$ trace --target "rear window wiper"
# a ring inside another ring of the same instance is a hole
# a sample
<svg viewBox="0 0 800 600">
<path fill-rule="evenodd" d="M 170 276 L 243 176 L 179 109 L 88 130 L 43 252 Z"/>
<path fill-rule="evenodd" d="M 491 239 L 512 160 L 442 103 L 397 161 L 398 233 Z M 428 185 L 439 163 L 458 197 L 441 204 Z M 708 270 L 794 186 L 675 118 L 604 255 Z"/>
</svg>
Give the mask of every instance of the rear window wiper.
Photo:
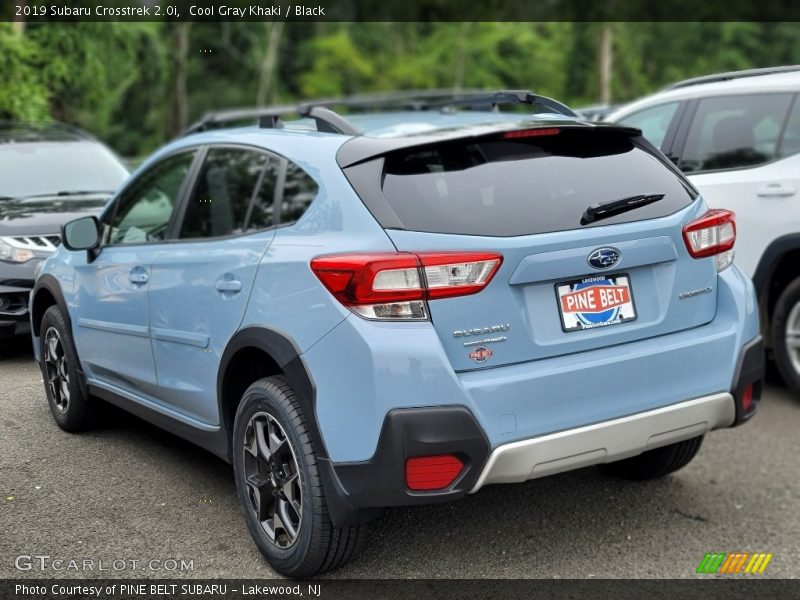
<svg viewBox="0 0 800 600">
<path fill-rule="evenodd" d="M 665 194 L 642 194 L 615 200 L 596 203 L 589 206 L 581 217 L 581 225 L 585 225 L 654 203 L 664 198 Z"/>
</svg>

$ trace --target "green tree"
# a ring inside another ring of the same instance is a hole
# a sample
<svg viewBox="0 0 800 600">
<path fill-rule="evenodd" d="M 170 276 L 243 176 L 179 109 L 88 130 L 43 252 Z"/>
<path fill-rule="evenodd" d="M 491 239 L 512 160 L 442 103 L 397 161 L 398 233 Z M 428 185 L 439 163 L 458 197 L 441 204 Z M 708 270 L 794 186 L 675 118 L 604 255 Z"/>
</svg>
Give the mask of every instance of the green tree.
<svg viewBox="0 0 800 600">
<path fill-rule="evenodd" d="M 0 117 L 29 120 L 60 119 L 83 127 L 106 140 L 126 156 L 144 155 L 179 131 L 178 120 L 191 122 L 208 110 L 384 90 L 419 88 L 514 88 L 531 89 L 577 106 L 598 102 L 602 22 L 546 23 L 509 22 L 487 23 L 416 22 L 374 23 L 289 22 L 278 29 L 261 23 L 197 21 L 177 35 L 172 23 L 50 23 L 0 24 Z M 795 23 L 623 23 L 613 23 L 607 84 L 614 102 L 631 100 L 682 78 L 729 70 L 800 62 L 799 25 Z M 176 63 L 175 56 L 185 56 L 184 62 Z"/>
<path fill-rule="evenodd" d="M 303 49 L 310 57 L 310 68 L 298 76 L 299 88 L 302 95 L 308 97 L 323 97 L 357 93 L 369 87 L 369 83 L 375 72 L 373 64 L 363 56 L 350 37 L 346 28 L 342 28 L 338 31 L 312 39 Z"/>
<path fill-rule="evenodd" d="M 42 121 L 48 119 L 50 114 L 49 102 L 51 94 L 39 68 L 42 59 L 40 51 L 36 43 L 30 40 L 20 31 L 13 29 L 10 23 L 0 23 L 0 73 L 2 73 L 2 82 L 0 86 L 0 118 L 33 121 Z"/>
</svg>

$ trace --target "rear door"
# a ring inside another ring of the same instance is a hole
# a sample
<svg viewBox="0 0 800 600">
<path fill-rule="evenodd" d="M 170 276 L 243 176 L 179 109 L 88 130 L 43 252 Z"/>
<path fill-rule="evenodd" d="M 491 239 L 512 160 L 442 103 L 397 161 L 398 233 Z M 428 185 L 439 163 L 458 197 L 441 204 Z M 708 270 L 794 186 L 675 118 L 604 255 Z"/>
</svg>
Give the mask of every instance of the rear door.
<svg viewBox="0 0 800 600">
<path fill-rule="evenodd" d="M 662 335 L 710 322 L 716 311 L 716 269 L 713 260 L 691 258 L 682 239 L 681 225 L 705 211 L 691 186 L 661 157 L 647 150 L 629 131 L 612 128 L 564 127 L 498 134 L 400 150 L 381 158 L 381 198 L 391 210 L 393 224 L 387 231 L 399 251 L 478 250 L 501 252 L 504 262 L 484 292 L 468 296 L 429 301 L 431 320 L 456 370 L 516 363 L 578 352 Z M 646 198 L 637 208 L 592 221 L 586 214 L 589 206 L 638 197 Z M 373 214 L 383 214 L 372 205 Z"/>
<path fill-rule="evenodd" d="M 208 425 L 217 425 L 219 421 L 216 397 L 217 371 L 222 352 L 241 322 L 259 263 L 274 237 L 275 225 L 276 180 L 283 161 L 258 149 L 236 146 L 213 146 L 208 148 L 185 204 L 176 240 L 162 247 L 153 257 L 149 293 L 149 323 L 159 388 L 158 397 L 177 411 Z"/>
</svg>

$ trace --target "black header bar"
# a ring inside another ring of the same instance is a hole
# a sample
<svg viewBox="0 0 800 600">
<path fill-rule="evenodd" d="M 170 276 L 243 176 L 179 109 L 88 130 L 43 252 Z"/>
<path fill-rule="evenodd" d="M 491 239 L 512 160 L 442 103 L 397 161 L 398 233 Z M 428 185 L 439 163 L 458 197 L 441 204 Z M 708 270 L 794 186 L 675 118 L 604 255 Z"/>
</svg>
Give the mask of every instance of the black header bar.
<svg viewBox="0 0 800 600">
<path fill-rule="evenodd" d="M 409 0 L 402 2 L 371 0 L 42 0 L 3 0 L 0 7 L 0 21 L 23 20 L 27 22 L 150 21 L 170 21 L 175 22 L 208 21 L 375 22 L 407 21 L 412 22 L 469 22 L 490 21 L 513 22 L 566 21 L 601 22 L 620 21 L 760 21 L 771 22 L 800 21 L 800 3 L 793 0 L 772 0 L 768 2 L 757 0 L 666 0 L 655 2 L 648 0 L 486 0 L 470 2 L 462 0 Z"/>
</svg>

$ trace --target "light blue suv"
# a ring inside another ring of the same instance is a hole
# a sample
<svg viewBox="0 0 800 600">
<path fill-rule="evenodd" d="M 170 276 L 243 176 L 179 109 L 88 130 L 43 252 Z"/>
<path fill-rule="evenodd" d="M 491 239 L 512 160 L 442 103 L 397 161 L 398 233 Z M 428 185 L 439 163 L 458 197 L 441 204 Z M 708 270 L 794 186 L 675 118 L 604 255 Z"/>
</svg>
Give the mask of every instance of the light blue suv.
<svg viewBox="0 0 800 600">
<path fill-rule="evenodd" d="M 213 114 L 150 158 L 125 184 L 100 218 L 84 217 L 64 226 L 62 247 L 43 266 L 30 299 L 34 344 L 53 418 L 67 432 L 87 427 L 97 398 L 108 401 L 195 443 L 232 463 L 248 529 L 270 565 L 285 575 L 307 577 L 341 566 L 353 555 L 368 522 L 382 507 L 454 500 L 490 484 L 518 482 L 597 463 L 614 475 L 640 479 L 663 476 L 688 464 L 710 430 L 738 425 L 752 417 L 762 390 L 763 357 L 753 285 L 733 264 L 734 214 L 708 209 L 691 184 L 634 129 L 583 122 L 557 101 L 517 91 L 457 97 L 377 98 L 340 101 L 352 113 L 346 119 L 323 102 L 273 110 Z M 224 123 L 257 116 L 258 127 L 221 128 Z M 527 112 L 499 112 L 508 103 Z M 290 111 L 302 118 L 283 122 Z"/>
</svg>

